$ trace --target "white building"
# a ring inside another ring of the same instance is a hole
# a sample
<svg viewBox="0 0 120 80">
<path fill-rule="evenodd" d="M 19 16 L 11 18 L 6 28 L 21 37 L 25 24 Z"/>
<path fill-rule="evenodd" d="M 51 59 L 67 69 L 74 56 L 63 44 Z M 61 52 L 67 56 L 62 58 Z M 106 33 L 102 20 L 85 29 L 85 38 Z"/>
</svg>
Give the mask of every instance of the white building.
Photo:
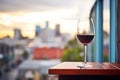
<svg viewBox="0 0 120 80">
<path fill-rule="evenodd" d="M 38 37 L 40 38 L 42 42 L 55 42 L 55 30 L 52 30 L 48 28 L 47 28 L 43 29 L 43 30 L 39 35 Z"/>
<path fill-rule="evenodd" d="M 46 25 L 47 26 L 43 29 L 41 31 L 38 35 L 38 36 L 35 37 L 32 43 L 32 47 L 46 47 L 50 48 L 51 47 L 64 48 L 65 44 L 66 46 L 67 41 L 71 39 L 70 35 L 66 33 L 60 33 L 60 26 L 61 25 L 57 24 L 55 29 L 54 30 L 49 28 L 49 25 L 47 20 Z"/>
<path fill-rule="evenodd" d="M 66 44 L 69 39 L 70 41 L 70 37 L 71 38 L 69 34 L 61 34 L 61 35 L 56 37 L 55 32 L 55 30 L 52 30 L 48 28 L 45 28 L 39 35 L 39 36 L 34 39 L 32 43 L 32 46 L 35 47 L 46 47 L 50 48 L 51 47 L 64 48 L 64 47 Z"/>
</svg>

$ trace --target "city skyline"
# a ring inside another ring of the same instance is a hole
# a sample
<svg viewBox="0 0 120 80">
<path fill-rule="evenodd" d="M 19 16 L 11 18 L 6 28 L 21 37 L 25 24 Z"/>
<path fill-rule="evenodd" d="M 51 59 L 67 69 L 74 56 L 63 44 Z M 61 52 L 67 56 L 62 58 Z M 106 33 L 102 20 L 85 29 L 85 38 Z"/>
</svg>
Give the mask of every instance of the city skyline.
<svg viewBox="0 0 120 80">
<path fill-rule="evenodd" d="M 45 22 L 48 21 L 49 21 L 49 28 L 54 29 L 56 24 L 60 24 L 60 29 L 62 33 L 70 33 L 72 36 L 76 34 L 77 30 L 77 21 L 80 17 L 84 17 L 89 16 L 89 13 L 91 8 L 94 3 L 95 0 L 72 0 L 68 1 L 66 0 L 62 0 L 58 1 L 54 0 L 48 1 L 50 0 L 32 0 L 26 1 L 22 0 L 18 1 L 14 0 L 15 1 L 5 0 L 1 0 L 0 3 L 0 37 L 4 36 L 8 34 L 12 37 L 13 37 L 13 32 L 14 28 L 20 28 L 23 35 L 31 38 L 35 37 L 34 30 L 35 32 L 35 27 L 36 25 L 40 25 L 43 28 L 45 28 Z M 105 12 L 109 18 L 109 16 L 108 11 L 106 10 Z M 109 26 L 108 24 L 107 26 Z"/>
</svg>

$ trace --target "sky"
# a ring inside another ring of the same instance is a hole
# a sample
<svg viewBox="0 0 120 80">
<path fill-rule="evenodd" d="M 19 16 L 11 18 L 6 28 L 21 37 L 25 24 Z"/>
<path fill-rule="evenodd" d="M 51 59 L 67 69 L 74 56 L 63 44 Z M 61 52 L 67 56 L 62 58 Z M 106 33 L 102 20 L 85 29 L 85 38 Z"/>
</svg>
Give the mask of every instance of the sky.
<svg viewBox="0 0 120 80">
<path fill-rule="evenodd" d="M 13 32 L 14 28 L 18 28 L 21 29 L 23 35 L 28 37 L 33 38 L 35 35 L 35 27 L 36 25 L 40 25 L 43 28 L 45 28 L 45 22 L 48 21 L 49 21 L 49 28 L 54 29 L 56 24 L 60 24 L 60 31 L 63 33 L 70 33 L 72 36 L 76 34 L 77 28 L 77 22 L 79 18 L 84 17 L 88 17 L 89 15 L 90 10 L 92 7 L 95 1 L 96 0 L 0 0 L 0 37 L 3 37 L 9 34 L 12 38 L 14 33 Z M 106 8 L 105 13 L 108 13 L 107 9 Z M 109 17 L 109 16 L 108 14 L 104 14 Z"/>
</svg>

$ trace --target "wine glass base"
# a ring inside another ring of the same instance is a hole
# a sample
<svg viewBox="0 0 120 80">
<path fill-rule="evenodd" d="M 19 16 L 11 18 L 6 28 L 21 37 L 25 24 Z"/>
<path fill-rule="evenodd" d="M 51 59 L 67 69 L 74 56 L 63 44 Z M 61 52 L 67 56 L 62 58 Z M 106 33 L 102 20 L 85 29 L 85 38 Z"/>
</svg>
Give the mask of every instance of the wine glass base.
<svg viewBox="0 0 120 80">
<path fill-rule="evenodd" d="M 86 63 L 83 63 L 79 65 L 76 67 L 83 68 L 90 68 L 94 66 Z"/>
<path fill-rule="evenodd" d="M 77 67 L 80 68 L 84 68 L 86 66 L 82 65 L 78 65 Z"/>
</svg>

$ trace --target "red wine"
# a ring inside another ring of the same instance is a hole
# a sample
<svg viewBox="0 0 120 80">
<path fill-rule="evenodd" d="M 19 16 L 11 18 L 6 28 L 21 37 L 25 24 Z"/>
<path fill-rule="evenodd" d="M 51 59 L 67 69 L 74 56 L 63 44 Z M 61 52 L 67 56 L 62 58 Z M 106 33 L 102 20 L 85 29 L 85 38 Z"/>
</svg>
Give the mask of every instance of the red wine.
<svg viewBox="0 0 120 80">
<path fill-rule="evenodd" d="M 77 35 L 78 40 L 85 45 L 86 45 L 92 41 L 94 36 L 95 35 L 88 35 L 82 34 L 84 35 Z"/>
</svg>

